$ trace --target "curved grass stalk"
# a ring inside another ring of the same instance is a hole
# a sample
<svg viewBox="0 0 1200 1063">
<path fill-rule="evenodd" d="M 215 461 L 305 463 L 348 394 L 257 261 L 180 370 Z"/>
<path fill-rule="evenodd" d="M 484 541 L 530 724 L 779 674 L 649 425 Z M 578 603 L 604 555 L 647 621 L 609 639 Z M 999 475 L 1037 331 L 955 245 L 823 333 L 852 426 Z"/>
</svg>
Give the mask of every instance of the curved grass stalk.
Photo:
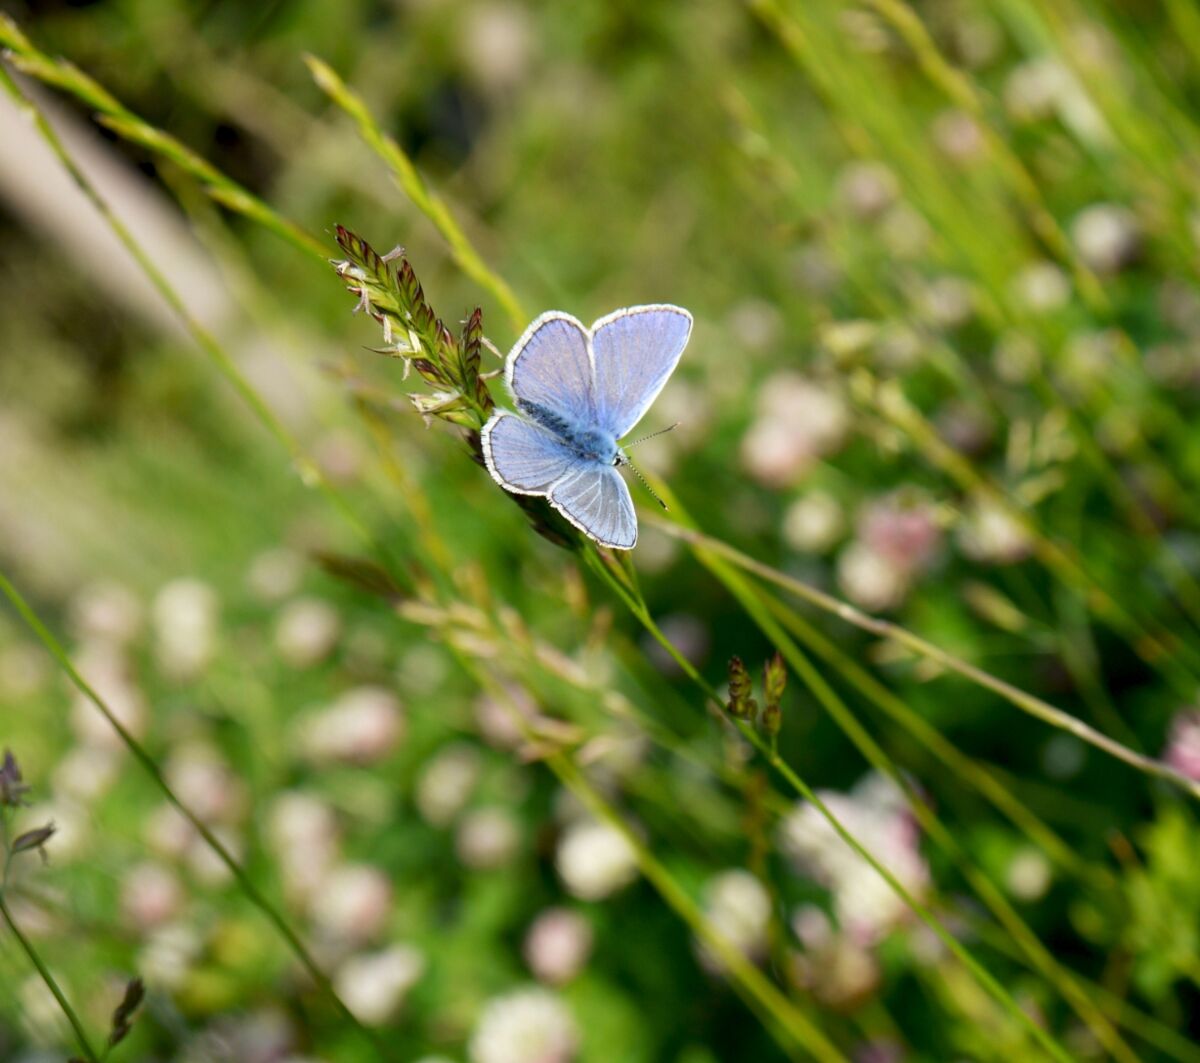
<svg viewBox="0 0 1200 1063">
<path fill-rule="evenodd" d="M 907 399 L 897 382 L 891 381 L 876 387 L 872 402 L 881 415 L 907 435 L 927 459 L 965 491 L 972 492 L 1000 507 L 1030 539 L 1034 556 L 1061 581 L 1079 594 L 1089 610 L 1126 638 L 1142 660 L 1163 675 L 1182 698 L 1191 698 L 1200 679 L 1200 663 L 1193 648 L 1153 620 L 1141 620 L 1095 582 L 1074 549 L 1046 535 L 1028 512 L 1011 501 L 1001 487 L 974 467 L 943 440 L 921 412 Z M 1179 659 L 1186 655 L 1187 666 Z"/>
<path fill-rule="evenodd" d="M 433 224 L 445 240 L 456 263 L 465 274 L 492 294 L 500 304 L 516 334 L 522 332 L 529 320 L 508 284 L 485 264 L 439 195 L 428 188 L 412 161 L 395 140 L 381 130 L 364 101 L 352 91 L 329 65 L 315 56 L 305 55 L 305 61 L 317 86 L 354 121 L 363 140 L 384 162 L 396 183 L 412 202 Z"/>
<path fill-rule="evenodd" d="M 1070 1057 L 1051 1035 L 1029 1017 L 1011 995 L 944 926 L 930 908 L 918 899 L 850 833 L 822 800 L 780 755 L 774 745 L 763 738 L 752 724 L 740 720 L 734 722 L 742 735 L 797 794 L 812 804 L 841 839 L 886 882 L 889 887 L 921 921 L 925 923 L 969 972 L 980 986 L 1052 1058 L 1066 1062 Z M 648 632 L 664 649 L 689 678 L 717 708 L 723 711 L 724 699 L 662 632 L 630 585 L 621 579 L 596 551 L 588 550 L 583 553 L 589 565 L 614 591 Z"/>
<path fill-rule="evenodd" d="M 76 163 L 42 112 L 20 89 L 6 69 L 0 64 L 0 85 L 30 119 L 69 175 L 95 208 L 202 351 L 251 409 L 255 416 L 288 453 L 302 481 L 317 486 L 362 535 L 370 536 L 367 528 L 323 475 L 318 467 L 250 383 L 229 354 L 192 314 L 166 277 Z M 0 17 L 0 34 L 4 28 Z"/>
<path fill-rule="evenodd" d="M 888 776 L 906 796 L 911 810 L 924 831 L 944 850 L 991 913 L 1020 946 L 1026 960 L 1054 986 L 1113 1057 L 1128 1063 L 1137 1063 L 1137 1059 L 1092 1000 L 1067 977 L 1045 946 L 986 874 L 977 867 L 925 799 L 910 784 L 815 667 L 780 626 L 744 576 L 719 558 L 698 554 L 700 560 L 726 586 L 842 730 L 876 770 Z"/>
<path fill-rule="evenodd" d="M 0 12 L 0 47 L 7 50 L 5 58 L 25 74 L 73 96 L 97 113 L 100 120 L 122 138 L 174 163 L 197 179 L 211 196 L 231 209 L 261 224 L 297 247 L 325 259 L 325 247 L 319 240 L 294 223 L 283 218 L 260 199 L 232 180 L 174 137 L 150 125 L 123 105 L 99 83 L 65 60 L 50 57 L 35 47 L 9 15 Z"/>
<path fill-rule="evenodd" d="M 854 153 L 887 158 L 905 185 L 906 194 L 942 236 L 958 260 L 982 285 L 980 311 L 997 326 L 1023 320 L 1013 309 L 1008 278 L 1028 256 L 1013 257 L 1012 250 L 1021 244 L 1020 233 L 992 234 L 976 225 L 977 211 L 962 200 L 957 187 L 946 179 L 944 172 L 912 147 L 922 139 L 905 114 L 879 100 L 876 81 L 858 69 L 863 60 L 857 56 L 830 59 L 838 54 L 837 35 L 826 26 L 821 1 L 787 6 L 779 0 L 748 0 L 753 11 L 807 73 L 833 115 L 843 114 L 852 105 L 857 121 L 848 125 L 844 118 L 837 123 Z M 1180 669 L 1141 638 L 1140 626 L 1155 627 L 1152 621 L 1129 622 L 1133 610 L 1107 608 L 1114 596 L 1096 587 L 1091 576 L 1082 587 L 1076 576 L 1057 563 L 1048 562 L 1057 578 L 1073 578 L 1072 585 L 1102 612 L 1098 612 L 1136 645 L 1145 645 L 1144 659 L 1154 667 L 1170 669 L 1181 697 L 1200 680 L 1200 657 L 1192 661 L 1192 675 L 1181 680 Z M 1129 490 L 1096 445 L 1091 429 L 1067 406 L 1074 439 L 1127 519 L 1142 533 L 1152 529 Z M 1200 620 L 1200 583 L 1170 555 L 1156 552 L 1148 559 L 1181 589 L 1180 600 L 1194 619 Z M 1034 382 L 1043 403 L 1059 402 L 1055 388 L 1042 375 Z M 1142 455 L 1151 459 L 1156 469 L 1173 481 L 1175 476 L 1143 446 Z M 1029 518 L 997 488 L 997 499 L 1027 522 Z M 1021 322 L 1033 326 L 1048 345 L 1057 345 L 1037 319 Z M 1161 641 L 1161 627 L 1150 643 Z M 996 217 L 1008 215 L 1003 204 Z M 1176 495 L 1187 500 L 1189 494 L 1181 490 Z"/>
<path fill-rule="evenodd" d="M 712 927 L 692 898 L 617 810 L 590 782 L 574 761 L 565 753 L 555 752 L 543 760 L 556 777 L 595 817 L 616 829 L 633 848 L 639 869 L 667 904 L 718 957 L 729 973 L 739 994 L 758 1015 L 790 1058 L 801 1058 L 796 1051 L 801 1048 L 818 1060 L 846 1062 L 846 1057 L 806 1015 L 751 961 Z M 480 687 L 510 706 L 518 723 L 523 722 L 520 713 L 512 704 L 510 693 L 486 670 L 451 645 L 451 651 Z"/>
<path fill-rule="evenodd" d="M 52 995 L 69 1023 L 77 1043 L 88 1063 L 101 1063 L 101 1058 L 92 1047 L 82 1022 L 55 978 L 35 948 L 22 931 L 13 916 L 4 895 L 4 891 L 0 888 L 0 915 L 43 982 Z"/>
<path fill-rule="evenodd" d="M 882 15 L 897 31 L 909 46 L 926 75 L 957 105 L 969 113 L 978 121 L 988 146 L 999 162 L 1003 175 L 1021 202 L 1035 232 L 1074 276 L 1078 290 L 1093 311 L 1107 318 L 1111 313 L 1111 305 L 1097 276 L 1076 254 L 1063 230 L 1046 205 L 1036 181 L 1021 159 L 996 130 L 981 93 L 972 80 L 954 67 L 944 58 L 919 16 L 904 0 L 867 0 L 868 5 Z"/>
<path fill-rule="evenodd" d="M 855 660 L 843 652 L 800 614 L 773 596 L 764 596 L 767 607 L 784 629 L 804 643 L 808 649 L 836 669 L 846 681 L 901 727 L 964 784 L 975 790 L 999 811 L 1058 867 L 1090 884 L 1107 889 L 1115 887 L 1115 881 L 1105 867 L 1087 863 L 1050 827 L 1022 802 L 983 765 L 961 751 L 898 696 Z"/>
<path fill-rule="evenodd" d="M 1113 1021 L 1133 1035 L 1180 1063 L 1200 1063 L 1200 1046 L 1106 988 L 1074 972 L 1068 974 L 1082 990 L 1095 997 L 1098 1003 L 1113 1017 Z M 985 924 L 976 926 L 982 941 L 998 952 L 1011 957 L 1016 951 L 1011 941 L 993 927 Z"/>
<path fill-rule="evenodd" d="M 168 802 L 184 817 L 229 872 L 243 894 L 267 919 L 319 989 L 333 1002 L 341 1014 L 379 1051 L 386 1055 L 386 1047 L 377 1032 L 362 1024 L 341 998 L 330 980 L 281 911 L 264 894 L 229 850 L 203 821 L 173 791 L 153 757 L 120 721 L 96 691 L 76 669 L 67 652 L 40 619 L 9 579 L 0 571 L 0 590 L 71 682 L 101 714 Z"/>
<path fill-rule="evenodd" d="M 994 693 L 1023 711 L 1056 728 L 1071 734 L 1088 744 L 1146 774 L 1166 780 L 1200 800 L 1200 784 L 1158 760 L 1137 753 L 1068 713 L 1033 695 L 1027 693 L 942 649 L 897 624 L 871 616 L 819 589 L 757 561 L 728 544 L 697 531 L 653 516 L 650 521 L 669 535 L 723 557 L 738 567 L 782 588 L 812 605 L 880 638 L 895 642 Z"/>
</svg>

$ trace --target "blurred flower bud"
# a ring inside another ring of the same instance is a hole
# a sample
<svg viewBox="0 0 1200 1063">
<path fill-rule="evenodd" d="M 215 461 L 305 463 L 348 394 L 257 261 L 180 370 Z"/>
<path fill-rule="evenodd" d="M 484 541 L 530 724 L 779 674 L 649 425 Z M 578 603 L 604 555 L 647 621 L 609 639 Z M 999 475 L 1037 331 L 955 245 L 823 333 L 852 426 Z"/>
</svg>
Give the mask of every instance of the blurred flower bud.
<svg viewBox="0 0 1200 1063">
<path fill-rule="evenodd" d="M 542 912 L 529 929 L 523 945 L 523 954 L 532 972 L 541 981 L 555 986 L 569 982 L 582 970 L 590 954 L 593 942 L 593 931 L 590 923 L 580 914 L 565 908 L 551 908 Z"/>
<path fill-rule="evenodd" d="M 399 944 L 377 952 L 352 956 L 339 967 L 333 979 L 336 990 L 351 1012 L 362 1022 L 372 1026 L 383 1025 L 395 1016 L 400 1009 L 408 993 L 420 978 L 427 966 L 423 952 L 412 946 Z"/>
<path fill-rule="evenodd" d="M 305 755 L 318 763 L 337 762 L 364 765 L 378 761 L 391 753 L 403 738 L 405 719 L 398 700 L 387 688 L 375 686 L 362 686 L 346 691 L 329 708 L 301 719 L 298 725 L 298 741 Z"/>
<path fill-rule="evenodd" d="M 1171 724 L 1166 747 L 1163 754 L 1163 760 L 1169 766 L 1192 779 L 1200 782 L 1200 711 L 1191 709 L 1176 714 Z"/>
<path fill-rule="evenodd" d="M 245 784 L 234 772 L 220 751 L 214 746 L 203 740 L 192 740 L 181 745 L 169 756 L 164 769 L 164 774 L 168 783 L 185 807 L 206 823 L 220 822 L 235 823 L 243 819 L 249 805 L 249 795 Z"/>
<path fill-rule="evenodd" d="M 955 329 L 965 324 L 974 312 L 974 294 L 970 283 L 962 278 L 954 276 L 943 276 L 931 280 L 921 292 L 919 301 L 921 310 L 934 326 L 944 329 Z"/>
<path fill-rule="evenodd" d="M 263 602 L 278 602 L 295 593 L 300 584 L 304 569 L 304 560 L 301 555 L 287 548 L 277 547 L 260 553 L 253 560 L 246 578 L 249 589 Z"/>
<path fill-rule="evenodd" d="M 1025 846 L 1018 850 L 1011 859 L 1005 873 L 1005 882 L 1010 893 L 1019 900 L 1032 903 L 1038 901 L 1045 895 L 1051 884 L 1053 876 L 1053 870 L 1049 862 L 1041 852 L 1031 847 Z"/>
<path fill-rule="evenodd" d="M 137 958 L 136 966 L 147 983 L 159 989 L 170 992 L 180 988 L 203 953 L 204 942 L 197 930 L 188 924 L 173 922 L 151 930 Z"/>
<path fill-rule="evenodd" d="M 575 1058 L 579 1044 L 579 1032 L 574 1020 L 564 1004 L 557 996 L 542 988 L 529 988 L 515 991 L 489 1001 L 485 1006 L 470 1040 L 468 1054 L 472 1063 L 568 1063 Z"/>
<path fill-rule="evenodd" d="M 341 633 L 341 620 L 333 606 L 324 600 L 313 597 L 302 597 L 289 602 L 279 613 L 275 630 L 275 647 L 286 663 L 294 667 L 309 667 L 323 661 L 333 650 Z"/>
<path fill-rule="evenodd" d="M 488 870 L 502 867 L 511 862 L 520 844 L 520 826 L 508 810 L 498 807 L 473 809 L 464 816 L 458 827 L 455 844 L 458 857 L 466 867 L 476 870 Z"/>
<path fill-rule="evenodd" d="M 867 547 L 904 572 L 912 573 L 927 567 L 941 542 L 942 532 L 933 503 L 918 490 L 902 488 L 873 500 L 864 506 L 858 521 L 858 537 Z"/>
<path fill-rule="evenodd" d="M 166 584 L 156 595 L 153 604 L 153 614 L 158 664 L 164 675 L 177 680 L 192 680 L 204 671 L 215 651 L 218 615 L 218 598 L 212 587 L 196 579 L 179 579 Z"/>
<path fill-rule="evenodd" d="M 768 892 L 757 877 L 739 868 L 718 873 L 705 888 L 704 914 L 712 930 L 739 952 L 751 959 L 759 958 L 765 955 L 771 914 L 771 901 Z M 723 966 L 719 957 L 702 944 L 700 952 L 706 966 L 719 972 Z"/>
<path fill-rule="evenodd" d="M 88 746 L 77 746 L 68 751 L 58 762 L 53 772 L 53 785 L 56 793 L 83 803 L 93 802 L 108 792 L 117 779 L 120 766 L 120 754 L 110 749 Z"/>
<path fill-rule="evenodd" d="M 861 541 L 854 540 L 841 551 L 837 559 L 837 576 L 839 588 L 856 604 L 869 611 L 882 611 L 894 608 L 900 604 L 908 593 L 910 582 L 910 571 Z"/>
<path fill-rule="evenodd" d="M 810 380 L 794 372 L 787 371 L 774 374 L 763 382 L 759 391 L 758 416 L 743 438 L 740 450 L 742 462 L 750 475 L 767 487 L 782 487 L 790 485 L 807 472 L 818 460 L 841 446 L 850 427 L 849 413 L 843 396 L 831 387 Z"/>
<path fill-rule="evenodd" d="M 638 876 L 637 857 L 633 846 L 621 832 L 606 823 L 585 820 L 569 825 L 559 840 L 556 856 L 557 870 L 567 890 L 580 899 L 594 901 L 603 899 L 630 884 Z"/>
<path fill-rule="evenodd" d="M 861 220 L 867 220 L 878 216 L 896 201 L 898 194 L 897 182 L 892 172 L 882 163 L 874 161 L 853 161 L 845 165 L 837 176 L 836 192 L 843 206 Z"/>
<path fill-rule="evenodd" d="M 331 807 L 317 796 L 301 791 L 286 791 L 277 796 L 270 807 L 267 819 L 268 842 L 280 867 L 286 892 L 296 903 L 308 902 L 338 857 L 339 835 L 336 817 Z"/>
<path fill-rule="evenodd" d="M 1112 274 L 1135 261 L 1141 246 L 1140 227 L 1135 216 L 1128 208 L 1116 204 L 1100 203 L 1086 208 L 1077 215 L 1071 225 L 1071 236 L 1083 260 L 1098 273 Z"/>
<path fill-rule="evenodd" d="M 481 771 L 481 757 L 477 749 L 465 743 L 455 743 L 441 750 L 422 770 L 416 784 L 415 799 L 419 812 L 428 823 L 437 827 L 443 827 L 451 823 L 468 801 L 477 784 Z"/>
<path fill-rule="evenodd" d="M 779 341 L 782 330 L 781 313 L 773 303 L 757 298 L 745 298 L 733 306 L 728 317 L 728 329 L 737 347 L 748 350 L 761 351 L 773 348 Z"/>
<path fill-rule="evenodd" d="M 129 869 L 122 878 L 120 904 L 122 913 L 129 926 L 136 931 L 143 932 L 160 926 L 176 918 L 182 910 L 185 900 L 185 893 L 178 877 L 169 867 L 153 862 L 143 862 Z"/>
<path fill-rule="evenodd" d="M 98 581 L 84 586 L 73 597 L 70 603 L 71 632 L 79 639 L 104 639 L 118 645 L 124 645 L 136 637 L 143 622 L 143 608 L 137 596 L 127 587 L 114 581 Z"/>
<path fill-rule="evenodd" d="M 785 542 L 795 550 L 810 553 L 823 553 L 833 545 L 844 532 L 845 520 L 841 505 L 830 492 L 819 490 L 807 491 L 789 506 L 784 515 L 782 534 Z"/>
<path fill-rule="evenodd" d="M 1012 288 L 1015 296 L 1026 309 L 1038 314 L 1054 312 L 1067 305 L 1071 297 L 1071 283 L 1064 271 L 1055 263 L 1045 260 L 1041 260 L 1030 264 L 1017 273 L 1012 281 Z"/>
<path fill-rule="evenodd" d="M 78 669 L 120 724 L 136 738 L 144 738 L 148 717 L 148 713 L 142 692 L 134 683 L 126 660 L 121 652 L 110 643 L 88 642 L 76 653 L 75 662 Z M 71 726 L 80 743 L 120 753 L 125 751 L 123 740 L 110 723 L 88 697 L 80 692 L 72 694 Z"/>
<path fill-rule="evenodd" d="M 326 935 L 340 944 L 363 944 L 379 936 L 385 928 L 391 915 L 393 899 L 392 888 L 387 876 L 378 868 L 364 864 L 344 864 L 331 870 L 321 881 L 312 898 L 311 912 L 313 920 Z"/>
<path fill-rule="evenodd" d="M 467 8 L 465 23 L 458 37 L 468 74 L 488 93 L 501 93 L 527 79 L 531 70 L 531 54 L 538 36 L 529 12 L 518 3 L 504 2 L 487 2 Z"/>
<path fill-rule="evenodd" d="M 983 154 L 986 144 L 981 128 L 975 118 L 967 112 L 959 109 L 950 109 L 939 114 L 934 121 L 932 131 L 933 139 L 938 148 L 949 158 L 958 163 L 965 163 L 975 160 Z"/>
<path fill-rule="evenodd" d="M 1017 520 L 994 502 L 984 498 L 977 498 L 969 504 L 958 530 L 958 544 L 964 555 L 973 560 L 998 564 L 1009 564 L 1025 559 L 1033 547 L 1028 534 Z"/>
<path fill-rule="evenodd" d="M 185 854 L 189 870 L 198 882 L 214 888 L 225 885 L 232 880 L 232 872 L 226 863 L 206 841 L 197 834 L 192 840 Z M 233 859 L 240 862 L 244 858 L 245 844 L 243 836 L 229 826 L 220 824 L 210 827 L 212 834 Z"/>
</svg>

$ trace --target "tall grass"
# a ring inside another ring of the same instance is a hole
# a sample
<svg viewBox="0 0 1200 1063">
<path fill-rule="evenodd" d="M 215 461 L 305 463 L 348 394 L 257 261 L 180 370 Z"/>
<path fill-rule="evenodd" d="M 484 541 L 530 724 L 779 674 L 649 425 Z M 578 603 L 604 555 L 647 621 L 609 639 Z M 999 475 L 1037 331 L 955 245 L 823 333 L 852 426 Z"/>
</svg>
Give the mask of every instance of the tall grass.
<svg viewBox="0 0 1200 1063">
<path fill-rule="evenodd" d="M 855 689 L 966 785 L 981 794 L 1048 856 L 1090 888 L 1111 898 L 1121 892 L 1115 874 L 1074 849 L 987 767 L 965 754 L 900 695 L 828 639 L 775 588 L 924 659 L 1146 776 L 1200 797 L 1200 782 L 907 628 L 876 617 L 698 528 L 683 504 L 665 485 L 659 485 L 670 514 L 647 522 L 684 546 L 713 581 L 704 592 L 724 594 L 739 608 L 737 625 L 775 649 L 868 765 L 896 782 L 925 834 L 991 914 L 990 933 L 1070 1008 L 1109 1056 L 1137 1060 L 1119 1025 L 1181 1058 L 1181 1045 L 1129 1005 L 1114 1019 L 1104 990 L 1089 986 L 1059 961 L 885 746 L 834 687 L 835 679 Z M 968 276 L 990 327 L 1028 329 L 1047 347 L 1060 337 L 1013 302 L 1008 279 L 1037 240 L 1067 268 L 1085 310 L 1103 323 L 1115 316 L 1104 286 L 1072 245 L 983 90 L 945 58 L 915 10 L 898 0 L 874 0 L 868 5 L 899 35 L 932 85 L 983 125 L 990 180 L 972 192 L 986 203 L 993 225 L 981 233 L 971 216 L 980 206 L 919 149 L 916 120 L 887 97 L 876 61 L 848 46 L 833 4 L 789 5 L 763 0 L 749 5 L 811 80 L 852 153 L 888 158 L 905 192 L 936 232 L 938 255 Z M 508 680 L 553 716 L 544 688 L 549 668 L 533 642 L 498 663 L 489 649 L 509 638 L 503 610 L 521 611 L 448 549 L 447 514 L 394 454 L 383 395 L 341 373 L 359 429 L 372 443 L 379 470 L 394 485 L 402 530 L 384 529 L 328 478 L 219 342 L 193 316 L 129 227 L 102 200 L 42 114 L 6 72 L 2 80 L 201 350 L 287 454 L 299 475 L 347 525 L 369 560 L 340 565 L 358 583 L 407 600 L 408 617 L 436 629 L 473 685 L 510 704 Z M 839 839 L 915 913 L 990 999 L 996 1020 L 1024 1047 L 1064 1061 L 1074 1055 L 1059 1031 L 1033 1017 L 979 949 L 953 927 L 953 905 L 934 889 L 920 898 L 852 832 L 776 743 L 752 722 L 726 718 L 726 698 L 665 632 L 640 588 L 637 558 L 615 557 L 554 524 L 534 504 L 526 513 L 546 537 L 570 548 L 569 558 L 665 652 L 696 689 L 688 703 L 695 717 L 711 717 L 773 772 L 769 803 L 777 810 L 798 799 L 817 809 Z M 1193 695 L 1200 669 L 1195 630 L 1163 617 L 1121 570 L 1096 565 L 1082 548 L 1043 526 L 1048 518 L 946 442 L 900 384 L 859 369 L 854 390 L 869 412 L 964 494 L 993 502 L 1029 537 L 1035 559 L 1073 602 L 1114 633 L 1182 699 Z M 846 1059 L 844 1041 L 773 972 L 758 967 L 709 923 L 692 889 L 642 837 L 630 819 L 580 765 L 581 740 L 529 728 L 515 703 L 507 706 L 528 745 L 557 781 L 625 838 L 658 898 L 720 959 L 725 976 L 789 1058 Z M 385 346 L 408 328 L 411 344 L 393 347 L 437 393 L 413 399 L 421 413 L 457 426 L 470 452 L 493 401 L 480 363 L 485 339 L 477 310 L 460 333 L 435 317 L 407 259 L 396 270 L 354 234 L 338 228 L 340 278 L 384 327 Z M 16 69 L 79 100 L 115 135 L 175 167 L 184 203 L 192 188 L 315 259 L 334 250 L 168 134 L 145 122 L 88 75 L 40 51 L 10 18 L 0 22 L 0 39 Z M 434 226 L 455 266 L 496 304 L 515 334 L 527 318 L 513 287 L 484 261 L 443 199 L 330 64 L 309 56 L 308 69 L 319 87 L 348 117 L 416 210 Z M 153 755 L 125 730 L 11 582 L 0 576 L 0 588 L 70 678 L 109 721 L 158 788 L 185 815 L 320 988 L 387 1059 L 386 1045 L 344 1003 L 285 915 L 205 824 L 174 795 Z M 1157 530 L 1108 454 L 1095 444 L 1087 414 L 1068 407 L 1069 431 L 1125 525 L 1103 529 L 1107 544 L 1148 562 L 1171 589 L 1170 607 L 1195 620 L 1200 591 L 1188 566 L 1156 538 Z M 1150 93 L 1171 136 L 1148 133 L 1118 98 L 1100 91 L 1095 102 L 1118 136 L 1134 182 L 1183 210 L 1184 158 L 1195 134 L 1181 105 Z M 1060 14 L 1045 4 L 1003 4 L 1005 16 L 1033 40 L 1050 41 L 1083 73 Z M 691 757 L 688 741 L 647 704 L 631 706 L 645 736 L 672 757 Z M 1130 456 L 1178 487 L 1172 467 L 1139 437 Z M 1050 373 L 1039 371 L 1030 392 L 1046 410 L 1064 402 Z M 976 372 L 949 343 L 939 348 L 956 380 L 977 382 Z M 717 780 L 745 782 L 745 769 L 694 757 Z M 767 146 L 762 155 L 788 183 L 794 177 L 785 153 Z M 1079 666 L 1102 699 L 1104 682 L 1094 659 Z M 284 314 L 272 286 L 263 284 L 254 301 Z M 725 103 L 745 125 L 753 112 L 732 94 Z M 559 670 L 584 703 L 596 689 Z M 1153 396 L 1151 409 L 1172 410 L 1169 396 Z M 1130 373 L 1133 341 L 1121 333 Z M 1001 415 L 1015 404 L 1007 395 L 995 403 Z M 79 1042 L 89 1060 L 96 1058 L 79 1028 Z M 947 1006 L 969 1025 L 969 1008 Z M 858 275 L 869 301 L 872 278 Z M 594 736 L 582 714 L 583 738 Z"/>
</svg>

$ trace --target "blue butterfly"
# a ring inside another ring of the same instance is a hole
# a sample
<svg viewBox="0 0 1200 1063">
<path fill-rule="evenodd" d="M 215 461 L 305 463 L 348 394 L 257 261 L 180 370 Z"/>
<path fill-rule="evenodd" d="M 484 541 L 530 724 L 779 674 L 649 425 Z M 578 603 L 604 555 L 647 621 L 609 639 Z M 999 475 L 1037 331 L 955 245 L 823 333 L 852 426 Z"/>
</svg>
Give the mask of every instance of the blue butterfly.
<svg viewBox="0 0 1200 1063">
<path fill-rule="evenodd" d="M 692 317 L 688 311 L 671 305 L 647 305 L 618 310 L 596 321 L 589 331 L 571 315 L 554 311 L 542 314 L 532 323 L 507 357 L 505 379 L 520 415 L 498 410 L 482 429 L 481 440 L 486 466 L 497 483 L 512 493 L 543 496 L 573 525 L 603 546 L 631 550 L 637 542 L 637 521 L 630 493 L 616 467 L 629 462 L 618 442 L 641 420 L 675 368 L 691 333 Z"/>
</svg>

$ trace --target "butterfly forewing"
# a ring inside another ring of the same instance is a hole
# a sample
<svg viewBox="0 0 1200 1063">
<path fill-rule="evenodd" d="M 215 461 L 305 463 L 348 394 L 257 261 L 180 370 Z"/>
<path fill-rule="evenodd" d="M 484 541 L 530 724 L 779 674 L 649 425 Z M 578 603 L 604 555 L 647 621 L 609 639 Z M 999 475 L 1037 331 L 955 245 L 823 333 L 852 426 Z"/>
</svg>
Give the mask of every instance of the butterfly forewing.
<svg viewBox="0 0 1200 1063">
<path fill-rule="evenodd" d="M 595 402 L 599 424 L 619 439 L 628 433 L 644 415 L 674 370 L 690 335 L 692 316 L 679 307 L 659 305 L 632 308 L 609 315 L 593 325 L 593 346 L 596 387 Z"/>
<path fill-rule="evenodd" d="M 579 322 L 569 315 L 552 312 L 542 315 L 532 324 L 509 357 L 507 378 L 509 387 L 519 406 L 534 415 L 544 410 L 560 419 L 577 424 L 595 422 L 594 386 L 587 332 Z"/>
</svg>

